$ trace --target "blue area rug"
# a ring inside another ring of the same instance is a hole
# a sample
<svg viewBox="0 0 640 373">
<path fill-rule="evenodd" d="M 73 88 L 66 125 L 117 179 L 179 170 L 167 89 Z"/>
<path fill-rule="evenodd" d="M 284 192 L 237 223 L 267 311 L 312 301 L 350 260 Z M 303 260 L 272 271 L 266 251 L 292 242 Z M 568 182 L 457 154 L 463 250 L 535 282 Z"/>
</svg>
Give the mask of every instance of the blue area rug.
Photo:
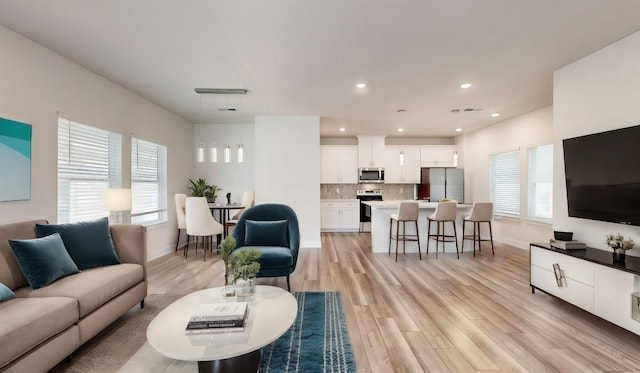
<svg viewBox="0 0 640 373">
<path fill-rule="evenodd" d="M 294 294 L 298 303 L 298 315 L 293 325 L 286 333 L 273 343 L 263 348 L 259 372 L 355 372 L 355 366 L 343 312 L 341 297 L 339 292 L 300 292 Z"/>
</svg>

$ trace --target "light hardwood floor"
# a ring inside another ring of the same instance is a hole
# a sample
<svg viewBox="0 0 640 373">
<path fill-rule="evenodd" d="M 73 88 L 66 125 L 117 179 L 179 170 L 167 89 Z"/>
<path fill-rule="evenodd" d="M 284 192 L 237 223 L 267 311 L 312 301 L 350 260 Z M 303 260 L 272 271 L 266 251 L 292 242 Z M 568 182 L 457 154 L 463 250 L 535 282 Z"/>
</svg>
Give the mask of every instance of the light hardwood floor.
<svg viewBox="0 0 640 373">
<path fill-rule="evenodd" d="M 370 249 L 370 235 L 366 233 L 322 233 L 322 249 L 301 249 L 297 268 L 291 278 L 292 291 L 340 291 L 358 372 L 545 372 L 640 372 L 640 337 L 541 292 L 531 293 L 529 285 L 529 264 L 528 251 L 497 243 L 494 257 L 488 245 L 474 258 L 468 249 L 457 261 L 454 254 L 439 255 L 438 260 L 433 253 L 419 261 L 417 254 L 399 255 L 398 262 L 386 254 L 373 254 Z M 183 259 L 181 251 L 152 261 L 149 267 L 149 293 L 169 293 L 180 294 L 223 284 L 223 264 L 218 256 L 208 257 L 204 263 L 201 249 L 195 256 L 192 249 L 187 260 Z M 286 288 L 285 278 L 273 279 L 259 279 L 258 283 Z"/>
</svg>

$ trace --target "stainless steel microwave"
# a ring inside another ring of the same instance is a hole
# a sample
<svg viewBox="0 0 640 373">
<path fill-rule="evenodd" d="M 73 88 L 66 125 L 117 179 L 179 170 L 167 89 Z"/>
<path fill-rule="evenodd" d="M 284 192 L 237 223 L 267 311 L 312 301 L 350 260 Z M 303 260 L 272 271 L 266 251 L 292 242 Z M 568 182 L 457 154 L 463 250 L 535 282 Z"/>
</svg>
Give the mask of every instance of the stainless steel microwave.
<svg viewBox="0 0 640 373">
<path fill-rule="evenodd" d="M 358 183 L 384 183 L 384 168 L 358 168 Z"/>
</svg>

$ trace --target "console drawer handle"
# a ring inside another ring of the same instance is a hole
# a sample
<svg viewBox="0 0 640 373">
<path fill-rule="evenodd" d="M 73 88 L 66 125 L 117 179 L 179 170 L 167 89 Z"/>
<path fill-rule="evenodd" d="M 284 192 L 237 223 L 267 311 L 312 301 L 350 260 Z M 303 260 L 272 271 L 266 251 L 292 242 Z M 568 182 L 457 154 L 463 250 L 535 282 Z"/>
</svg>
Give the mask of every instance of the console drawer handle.
<svg viewBox="0 0 640 373">
<path fill-rule="evenodd" d="M 560 269 L 559 265 L 558 263 L 554 263 L 553 266 L 553 270 L 555 275 L 556 281 L 558 287 L 563 287 L 563 283 L 562 279 L 564 278 L 564 271 Z"/>
</svg>

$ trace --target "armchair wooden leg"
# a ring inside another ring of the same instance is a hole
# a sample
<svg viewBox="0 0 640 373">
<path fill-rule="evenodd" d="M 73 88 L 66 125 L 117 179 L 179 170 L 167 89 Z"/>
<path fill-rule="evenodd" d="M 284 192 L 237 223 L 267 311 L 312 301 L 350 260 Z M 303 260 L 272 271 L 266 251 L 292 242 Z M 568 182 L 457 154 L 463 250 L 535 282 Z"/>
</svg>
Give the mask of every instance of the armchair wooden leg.
<svg viewBox="0 0 640 373">
<path fill-rule="evenodd" d="M 287 282 L 287 288 L 290 293 L 291 291 L 290 282 L 290 278 L 288 274 L 286 278 Z"/>
<path fill-rule="evenodd" d="M 144 309 L 145 303 L 144 299 L 140 301 L 140 308 L 143 309 Z"/>
</svg>

